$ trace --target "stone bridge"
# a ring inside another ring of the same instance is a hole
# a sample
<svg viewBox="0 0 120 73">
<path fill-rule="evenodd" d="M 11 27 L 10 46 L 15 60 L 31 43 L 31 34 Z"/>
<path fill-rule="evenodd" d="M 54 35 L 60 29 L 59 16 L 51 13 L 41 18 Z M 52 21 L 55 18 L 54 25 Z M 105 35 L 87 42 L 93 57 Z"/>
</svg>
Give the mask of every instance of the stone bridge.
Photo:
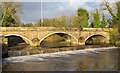
<svg viewBox="0 0 120 73">
<path fill-rule="evenodd" d="M 49 27 L 0 27 L 0 36 L 4 37 L 13 36 L 17 36 L 22 38 L 26 43 L 31 45 L 34 46 L 40 45 L 41 42 L 46 38 L 50 36 L 55 34 L 58 35 L 59 35 L 65 38 L 66 40 L 66 41 L 74 43 L 80 45 L 85 44 L 86 41 L 91 38 L 94 38 L 100 41 L 105 43 L 109 43 L 109 39 L 110 39 L 109 35 L 109 31 L 113 29 L 109 28 L 84 28 L 81 32 L 79 29 L 75 28 L 65 28 Z"/>
</svg>

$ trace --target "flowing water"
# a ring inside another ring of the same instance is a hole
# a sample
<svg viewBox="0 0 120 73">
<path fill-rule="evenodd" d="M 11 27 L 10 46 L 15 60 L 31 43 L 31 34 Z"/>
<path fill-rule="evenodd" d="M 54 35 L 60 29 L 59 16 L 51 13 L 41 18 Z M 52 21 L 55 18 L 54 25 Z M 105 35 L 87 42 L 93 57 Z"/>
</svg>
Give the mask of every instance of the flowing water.
<svg viewBox="0 0 120 73">
<path fill-rule="evenodd" d="M 119 54 L 118 56 L 119 52 L 118 49 L 120 49 L 120 48 L 110 47 L 107 47 L 103 48 L 93 48 L 78 50 L 68 51 L 52 53 L 40 54 L 33 55 L 27 56 L 12 57 L 6 58 L 3 59 L 3 65 L 2 70 L 5 71 L 117 71 L 119 68 L 119 62 L 118 64 L 119 60 Z"/>
</svg>

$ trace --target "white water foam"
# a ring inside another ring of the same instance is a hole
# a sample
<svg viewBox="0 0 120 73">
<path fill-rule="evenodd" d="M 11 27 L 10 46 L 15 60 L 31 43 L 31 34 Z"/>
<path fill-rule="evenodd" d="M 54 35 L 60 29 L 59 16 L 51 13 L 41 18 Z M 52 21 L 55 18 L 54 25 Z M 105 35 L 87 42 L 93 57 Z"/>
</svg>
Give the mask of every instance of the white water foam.
<svg viewBox="0 0 120 73">
<path fill-rule="evenodd" d="M 5 58 L 4 60 L 8 62 L 25 62 L 29 60 L 29 61 L 32 60 L 37 60 L 42 61 L 45 60 L 43 61 L 48 60 L 43 58 L 50 57 L 68 57 L 70 53 L 71 54 L 88 54 L 89 52 L 89 54 L 94 52 L 95 53 L 99 53 L 99 51 L 106 51 L 111 49 L 115 49 L 118 47 L 105 47 L 103 48 L 92 48 L 81 50 L 68 51 L 60 52 L 52 53 L 42 54 L 38 54 L 26 56 L 22 56 L 14 57 Z"/>
</svg>

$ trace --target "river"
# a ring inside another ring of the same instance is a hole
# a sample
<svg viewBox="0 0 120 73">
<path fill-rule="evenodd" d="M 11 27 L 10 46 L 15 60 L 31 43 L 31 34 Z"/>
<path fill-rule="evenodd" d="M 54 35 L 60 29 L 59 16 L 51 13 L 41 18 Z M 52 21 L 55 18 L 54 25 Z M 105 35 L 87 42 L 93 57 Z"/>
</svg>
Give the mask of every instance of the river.
<svg viewBox="0 0 120 73">
<path fill-rule="evenodd" d="M 5 58 L 4 57 L 3 62 L 2 66 L 3 64 L 2 70 L 5 71 L 117 71 L 119 69 L 118 62 L 120 61 L 118 57 L 120 56 L 118 56 L 119 52 L 118 49 L 120 49 L 120 48 L 112 47 L 104 47 L 102 48 L 93 48 L 77 50 L 67 51 L 52 53 L 39 54 L 24 56 L 11 57 Z"/>
</svg>

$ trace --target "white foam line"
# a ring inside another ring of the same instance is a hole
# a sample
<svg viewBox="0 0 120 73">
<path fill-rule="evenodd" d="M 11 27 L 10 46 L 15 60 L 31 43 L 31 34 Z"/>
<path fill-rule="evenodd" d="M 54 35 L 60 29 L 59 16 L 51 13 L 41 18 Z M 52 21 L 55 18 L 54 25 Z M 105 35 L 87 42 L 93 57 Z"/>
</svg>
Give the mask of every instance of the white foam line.
<svg viewBox="0 0 120 73">
<path fill-rule="evenodd" d="M 103 48 L 93 48 L 95 49 L 92 48 L 81 50 L 68 51 L 60 52 L 53 53 L 41 54 L 31 55 L 27 56 L 23 56 L 13 57 L 7 58 L 4 60 L 11 62 L 24 62 L 30 60 L 40 60 L 38 61 L 48 60 L 43 58 L 48 57 L 68 57 L 70 53 L 71 54 L 86 54 L 84 53 L 88 54 L 87 53 L 95 52 L 96 53 L 102 50 L 106 50 L 115 49 L 118 47 L 105 47 Z"/>
</svg>

